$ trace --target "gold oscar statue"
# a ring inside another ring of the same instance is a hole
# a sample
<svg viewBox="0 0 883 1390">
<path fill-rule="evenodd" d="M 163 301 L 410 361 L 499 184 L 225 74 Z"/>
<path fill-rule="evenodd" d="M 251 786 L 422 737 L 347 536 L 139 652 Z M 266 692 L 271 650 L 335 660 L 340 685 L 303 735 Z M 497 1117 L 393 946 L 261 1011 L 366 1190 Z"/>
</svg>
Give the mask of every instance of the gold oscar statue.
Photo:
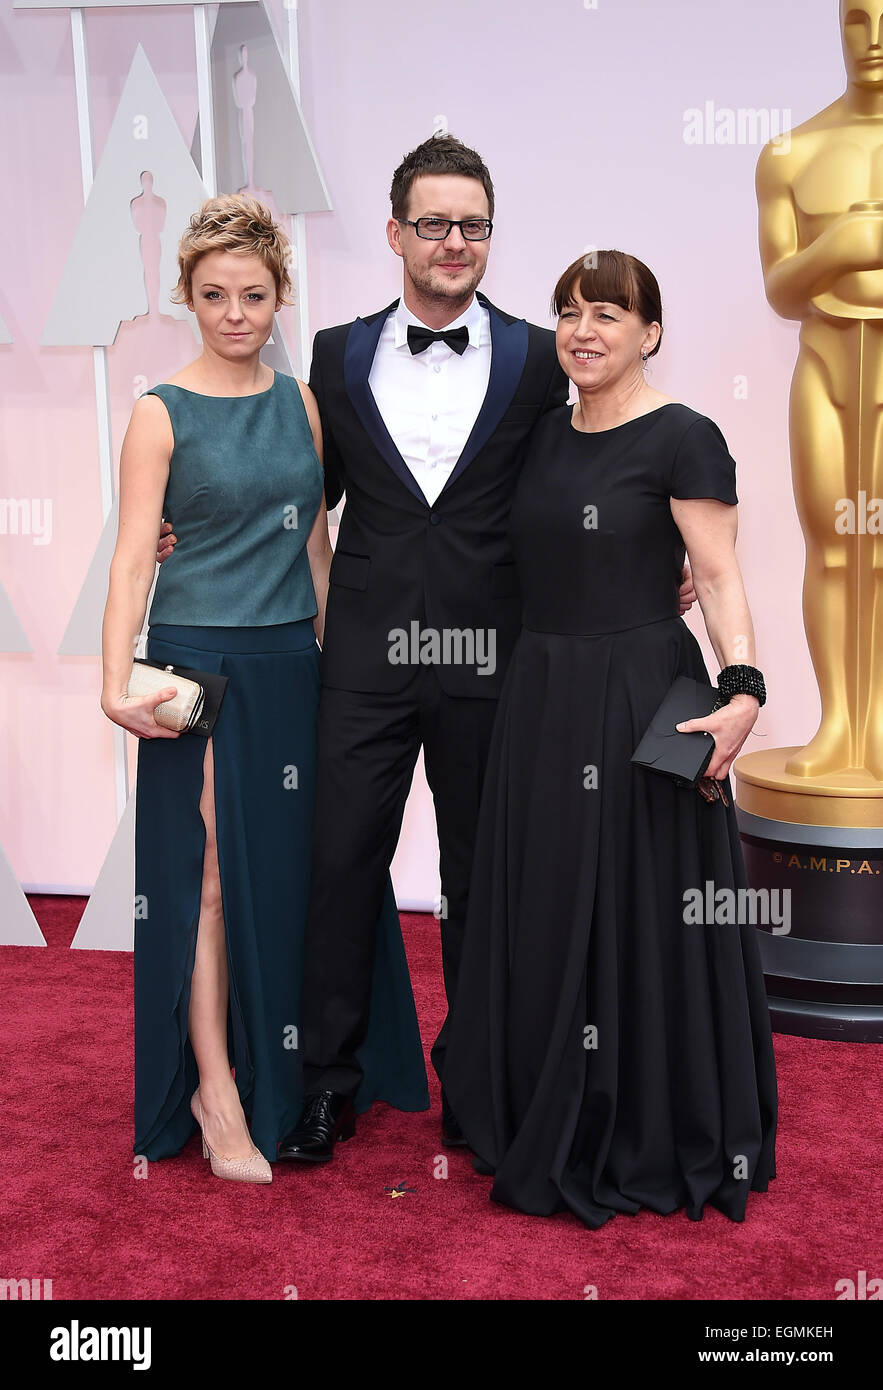
<svg viewBox="0 0 883 1390">
<path fill-rule="evenodd" d="M 806 548 L 803 609 L 806 634 L 821 697 L 821 723 L 806 747 L 772 750 L 740 757 L 735 766 L 740 806 L 755 814 L 786 822 L 883 829 L 883 0 L 840 1 L 840 25 L 848 81 L 844 94 L 819 113 L 764 148 L 756 168 L 760 248 L 767 299 L 780 316 L 801 321 L 799 351 L 791 388 L 789 429 L 794 493 Z"/>
</svg>

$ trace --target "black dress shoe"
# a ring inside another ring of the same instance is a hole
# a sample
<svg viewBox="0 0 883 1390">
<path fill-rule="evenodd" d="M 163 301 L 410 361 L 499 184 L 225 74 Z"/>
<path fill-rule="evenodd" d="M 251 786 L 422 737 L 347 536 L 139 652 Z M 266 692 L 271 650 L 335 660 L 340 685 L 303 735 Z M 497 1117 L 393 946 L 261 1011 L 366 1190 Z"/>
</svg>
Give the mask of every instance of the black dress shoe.
<svg viewBox="0 0 883 1390">
<path fill-rule="evenodd" d="M 442 1097 L 442 1144 L 447 1147 L 467 1147 L 467 1141 L 443 1092 Z"/>
<path fill-rule="evenodd" d="M 355 1114 L 351 1097 L 331 1090 L 326 1090 L 306 1097 L 298 1125 L 279 1145 L 278 1159 L 314 1163 L 324 1163 L 332 1160 L 335 1140 L 345 1141 L 355 1135 Z"/>
</svg>

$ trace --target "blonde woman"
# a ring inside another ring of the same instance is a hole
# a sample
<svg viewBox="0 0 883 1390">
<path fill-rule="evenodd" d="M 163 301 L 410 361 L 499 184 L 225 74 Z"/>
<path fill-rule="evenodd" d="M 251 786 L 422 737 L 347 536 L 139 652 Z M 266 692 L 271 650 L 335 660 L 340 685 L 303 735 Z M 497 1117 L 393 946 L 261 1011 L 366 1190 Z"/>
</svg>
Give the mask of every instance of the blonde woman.
<svg viewBox="0 0 883 1390">
<path fill-rule="evenodd" d="M 270 1182 L 279 1139 L 294 1125 L 302 1102 L 299 1020 L 303 926 L 308 894 L 320 653 L 331 555 L 323 493 L 322 436 L 315 399 L 306 385 L 267 366 L 260 358 L 278 308 L 291 301 L 287 238 L 265 207 L 244 194 L 208 200 L 190 221 L 179 246 L 179 282 L 173 297 L 194 311 L 204 346 L 198 358 L 136 401 L 120 455 L 120 523 L 103 626 L 104 683 L 101 704 L 106 716 L 139 738 L 136 816 L 136 893 L 146 905 L 135 932 L 135 1152 L 154 1159 L 177 1153 L 198 1127 L 215 1175 L 241 1181 Z M 382 1098 L 405 1109 L 426 1108 L 426 1078 L 397 916 L 390 892 L 383 914 L 377 986 L 386 1007 L 377 1014 L 363 1099 Z M 211 736 L 179 735 L 158 726 L 153 711 L 176 690 L 173 678 L 155 697 L 126 695 L 135 638 L 142 628 L 163 516 L 174 524 L 180 541 L 159 574 L 150 613 L 148 659 L 227 677 L 223 705 Z"/>
</svg>

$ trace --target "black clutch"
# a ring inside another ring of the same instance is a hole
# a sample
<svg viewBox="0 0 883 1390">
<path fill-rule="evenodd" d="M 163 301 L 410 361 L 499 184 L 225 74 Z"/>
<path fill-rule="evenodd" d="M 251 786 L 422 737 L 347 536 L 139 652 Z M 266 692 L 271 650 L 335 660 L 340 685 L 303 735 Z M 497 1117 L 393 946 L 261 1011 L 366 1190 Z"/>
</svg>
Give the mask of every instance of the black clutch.
<svg viewBox="0 0 883 1390">
<path fill-rule="evenodd" d="M 675 724 L 696 718 L 704 718 L 720 707 L 720 695 L 718 689 L 679 675 L 675 680 L 659 707 L 630 761 L 672 777 L 681 786 L 696 786 L 712 758 L 715 742 L 711 734 L 704 731 L 678 732 Z"/>
</svg>

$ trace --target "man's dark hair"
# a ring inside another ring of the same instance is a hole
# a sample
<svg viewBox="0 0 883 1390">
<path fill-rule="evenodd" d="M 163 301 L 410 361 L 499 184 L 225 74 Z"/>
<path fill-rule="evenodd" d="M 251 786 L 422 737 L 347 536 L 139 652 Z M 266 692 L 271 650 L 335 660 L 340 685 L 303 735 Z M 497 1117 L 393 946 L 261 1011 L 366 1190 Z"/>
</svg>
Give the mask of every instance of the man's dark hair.
<svg viewBox="0 0 883 1390">
<path fill-rule="evenodd" d="M 449 174 L 475 178 L 482 183 L 488 199 L 488 215 L 492 220 L 494 213 L 494 191 L 490 174 L 479 154 L 450 134 L 432 136 L 406 155 L 394 173 L 390 191 L 393 218 L 407 218 L 411 187 L 415 179 L 423 175 Z"/>
</svg>

